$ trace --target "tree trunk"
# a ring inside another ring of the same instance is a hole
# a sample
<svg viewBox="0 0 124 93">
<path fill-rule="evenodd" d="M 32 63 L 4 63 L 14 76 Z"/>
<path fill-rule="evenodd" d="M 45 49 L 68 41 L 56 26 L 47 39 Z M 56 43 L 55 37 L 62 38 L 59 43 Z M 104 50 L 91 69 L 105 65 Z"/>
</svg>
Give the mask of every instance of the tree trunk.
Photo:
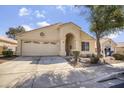
<svg viewBox="0 0 124 93">
<path fill-rule="evenodd" d="M 101 54 L 101 47 L 100 42 L 100 38 L 97 34 L 96 39 L 97 51 L 97 57 L 100 58 Z"/>
</svg>

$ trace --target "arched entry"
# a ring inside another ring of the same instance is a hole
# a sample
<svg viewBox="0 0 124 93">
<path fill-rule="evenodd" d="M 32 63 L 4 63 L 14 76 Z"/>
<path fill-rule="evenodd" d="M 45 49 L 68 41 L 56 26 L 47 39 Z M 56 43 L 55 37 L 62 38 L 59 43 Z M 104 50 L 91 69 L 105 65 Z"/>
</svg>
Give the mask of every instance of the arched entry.
<svg viewBox="0 0 124 93">
<path fill-rule="evenodd" d="M 104 50 L 105 56 L 111 56 L 112 51 L 111 48 L 112 47 L 106 47 Z"/>
<path fill-rule="evenodd" d="M 71 50 L 74 49 L 75 45 L 74 44 L 74 35 L 70 33 L 69 32 L 66 36 L 65 45 L 66 56 L 70 56 L 71 54 Z"/>
</svg>

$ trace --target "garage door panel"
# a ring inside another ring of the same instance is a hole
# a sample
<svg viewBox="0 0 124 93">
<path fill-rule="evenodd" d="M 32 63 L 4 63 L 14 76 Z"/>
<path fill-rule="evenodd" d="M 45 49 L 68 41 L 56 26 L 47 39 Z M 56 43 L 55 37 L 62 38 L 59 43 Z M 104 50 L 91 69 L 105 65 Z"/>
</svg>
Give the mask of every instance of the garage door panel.
<svg viewBox="0 0 124 93">
<path fill-rule="evenodd" d="M 58 55 L 59 48 L 59 44 L 58 43 L 54 44 L 48 43 L 49 44 L 41 43 L 39 44 L 31 42 L 32 43 L 24 43 L 23 41 L 22 46 L 22 55 L 27 56 L 38 56 L 51 55 Z"/>
</svg>

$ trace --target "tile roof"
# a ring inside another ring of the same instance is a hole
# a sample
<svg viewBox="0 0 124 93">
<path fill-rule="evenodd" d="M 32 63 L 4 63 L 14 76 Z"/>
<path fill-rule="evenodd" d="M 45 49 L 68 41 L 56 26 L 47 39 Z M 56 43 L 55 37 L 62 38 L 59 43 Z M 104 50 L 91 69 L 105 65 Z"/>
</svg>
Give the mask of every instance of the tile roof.
<svg viewBox="0 0 124 93">
<path fill-rule="evenodd" d="M 118 42 L 117 45 L 117 47 L 124 47 L 124 42 Z"/>
<path fill-rule="evenodd" d="M 101 39 L 100 40 L 101 45 L 102 44 L 109 40 L 111 40 L 113 43 L 118 44 L 110 38 L 103 38 Z"/>
<path fill-rule="evenodd" d="M 8 42 L 17 44 L 17 41 L 10 38 L 8 38 L 4 36 L 0 36 L 0 40 Z"/>
<path fill-rule="evenodd" d="M 103 43 L 109 40 L 109 38 L 104 38 L 100 39 L 100 42 Z"/>
<path fill-rule="evenodd" d="M 82 31 L 80 26 L 79 26 L 72 22 L 68 22 L 64 23 L 59 22 L 57 23 L 46 26 L 35 29 L 28 31 L 27 31 L 23 33 L 17 34 L 17 36 L 20 35 L 31 32 L 36 30 L 45 28 L 54 26 L 58 27 L 68 24 L 72 24 L 78 27 L 79 29 L 80 27 L 80 31 Z M 94 37 L 83 31 L 84 33 L 88 35 L 94 39 L 96 39 Z"/>
</svg>

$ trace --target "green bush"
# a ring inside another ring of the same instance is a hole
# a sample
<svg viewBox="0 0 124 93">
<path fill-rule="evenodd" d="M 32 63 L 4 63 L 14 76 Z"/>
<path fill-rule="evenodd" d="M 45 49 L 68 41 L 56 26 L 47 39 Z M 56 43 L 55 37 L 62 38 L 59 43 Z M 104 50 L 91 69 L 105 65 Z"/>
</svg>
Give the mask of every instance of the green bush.
<svg viewBox="0 0 124 93">
<path fill-rule="evenodd" d="M 97 64 L 99 60 L 99 59 L 96 55 L 92 54 L 91 58 L 90 56 L 91 64 Z"/>
<path fill-rule="evenodd" d="M 112 55 L 115 59 L 116 60 L 124 60 L 124 55 L 118 54 L 114 54 Z"/>
<path fill-rule="evenodd" d="M 5 50 L 7 51 L 3 51 L 2 53 L 4 57 L 12 57 L 13 55 L 13 51 L 9 50 Z"/>
</svg>

